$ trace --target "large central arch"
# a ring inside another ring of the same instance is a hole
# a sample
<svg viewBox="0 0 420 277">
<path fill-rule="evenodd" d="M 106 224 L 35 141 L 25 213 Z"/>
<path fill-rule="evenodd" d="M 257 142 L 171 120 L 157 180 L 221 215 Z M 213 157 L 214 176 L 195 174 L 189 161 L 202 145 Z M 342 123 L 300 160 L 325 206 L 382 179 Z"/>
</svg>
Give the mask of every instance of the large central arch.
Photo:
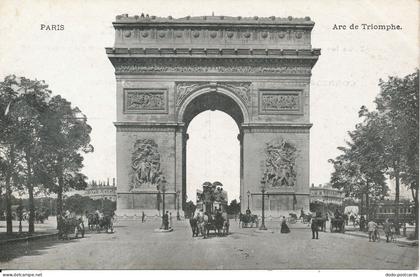
<svg viewBox="0 0 420 277">
<path fill-rule="evenodd" d="M 184 125 L 185 134 L 183 134 L 182 157 L 182 168 L 183 172 L 182 189 L 182 207 L 184 207 L 187 197 L 186 198 L 187 188 L 187 182 L 186 178 L 187 174 L 186 168 L 187 160 L 186 150 L 189 136 L 186 132 L 190 123 L 196 115 L 208 110 L 212 111 L 217 110 L 224 112 L 230 116 L 236 123 L 240 132 L 238 139 L 240 143 L 240 195 L 242 194 L 243 166 L 243 157 L 242 136 L 241 132 L 242 126 L 245 122 L 249 122 L 249 117 L 246 105 L 235 93 L 234 91 L 221 85 L 218 86 L 213 84 L 201 86 L 190 93 L 190 94 L 181 105 L 178 112 L 178 122 Z"/>
<path fill-rule="evenodd" d="M 161 210 L 163 178 L 167 181 L 164 189 L 166 209 L 175 211 L 184 202 L 186 191 L 186 142 L 188 138 L 186 131 L 191 120 L 199 113 L 206 110 L 220 110 L 230 115 L 238 125 L 241 154 L 240 187 L 241 209 L 246 210 L 249 196 L 251 211 L 261 213 L 262 185 L 268 196 L 266 210 L 269 215 L 278 216 L 286 211 L 308 209 L 309 205 L 309 131 L 311 127 L 309 103 L 311 71 L 321 51 L 311 47 L 311 33 L 314 23 L 309 17 L 301 18 L 254 17 L 250 18 L 218 16 L 188 17 L 178 19 L 154 17 L 130 16 L 124 14 L 117 17 L 113 24 L 115 29 L 115 46 L 105 50 L 115 69 L 117 109 L 116 133 L 117 151 L 117 215 L 122 216 L 139 216 L 143 210 L 147 214 L 156 214 Z"/>
</svg>

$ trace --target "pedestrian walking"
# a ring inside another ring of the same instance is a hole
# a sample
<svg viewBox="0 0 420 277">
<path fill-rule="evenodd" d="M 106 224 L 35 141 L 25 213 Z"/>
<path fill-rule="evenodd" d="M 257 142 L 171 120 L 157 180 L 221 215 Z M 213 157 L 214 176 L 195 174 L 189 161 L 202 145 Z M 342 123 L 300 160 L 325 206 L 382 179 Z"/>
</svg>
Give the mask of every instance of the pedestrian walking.
<svg viewBox="0 0 420 277">
<path fill-rule="evenodd" d="M 145 221 L 145 214 L 143 210 L 142 212 L 142 223 L 146 222 Z"/>
<path fill-rule="evenodd" d="M 281 221 L 281 233 L 290 233 L 290 230 L 287 224 L 285 216 L 284 215 Z"/>
<path fill-rule="evenodd" d="M 372 219 L 368 222 L 367 226 L 368 228 L 369 238 L 369 242 L 371 241 L 375 242 L 376 240 L 376 236 L 375 232 L 378 227 L 378 226 Z"/>
<path fill-rule="evenodd" d="M 360 217 L 360 224 L 359 222 L 360 226 L 360 231 L 364 231 L 365 229 L 365 219 L 363 215 Z"/>
<path fill-rule="evenodd" d="M 311 218 L 311 225 L 312 235 L 312 239 L 318 239 L 318 227 L 319 229 L 318 223 L 318 219 L 316 218 Z"/>
<path fill-rule="evenodd" d="M 391 223 L 390 223 L 388 218 L 387 218 L 384 223 L 383 226 L 384 231 L 386 236 L 386 242 L 389 242 L 390 237 L 392 236 L 391 231 Z"/>
</svg>

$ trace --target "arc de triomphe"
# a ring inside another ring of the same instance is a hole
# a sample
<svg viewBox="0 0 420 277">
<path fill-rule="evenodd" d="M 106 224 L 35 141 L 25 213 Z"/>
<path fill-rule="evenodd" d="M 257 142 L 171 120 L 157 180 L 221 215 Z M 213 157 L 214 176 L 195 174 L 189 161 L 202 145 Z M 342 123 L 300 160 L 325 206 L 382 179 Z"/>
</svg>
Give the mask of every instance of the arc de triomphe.
<svg viewBox="0 0 420 277">
<path fill-rule="evenodd" d="M 220 110 L 230 115 L 237 122 L 240 132 L 240 189 L 242 212 L 247 208 L 247 194 L 249 190 L 251 211 L 261 213 L 261 185 L 266 187 L 266 214 L 277 216 L 281 211 L 309 209 L 309 131 L 312 125 L 310 121 L 310 85 L 311 71 L 320 54 L 320 50 L 311 47 L 311 33 L 314 23 L 310 18 L 276 18 L 249 18 L 218 16 L 186 17 L 178 19 L 149 16 L 129 16 L 125 14 L 115 17 L 115 47 L 106 48 L 106 52 L 115 69 L 117 113 L 116 131 L 117 157 L 117 215 L 122 216 L 140 215 L 143 210 L 148 214 L 157 214 L 158 184 L 162 187 L 162 178 L 166 180 L 165 201 L 167 209 L 175 211 L 178 199 L 183 205 L 186 193 L 186 162 L 187 126 L 196 115 L 207 110 Z"/>
</svg>

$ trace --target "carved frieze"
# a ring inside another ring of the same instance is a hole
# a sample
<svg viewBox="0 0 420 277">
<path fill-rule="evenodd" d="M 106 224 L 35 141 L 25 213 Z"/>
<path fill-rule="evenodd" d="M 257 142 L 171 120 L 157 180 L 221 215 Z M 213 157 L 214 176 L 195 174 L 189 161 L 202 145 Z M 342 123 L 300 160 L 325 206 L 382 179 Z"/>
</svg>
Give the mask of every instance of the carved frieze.
<svg viewBox="0 0 420 277">
<path fill-rule="evenodd" d="M 131 176 L 130 191 L 142 190 L 146 189 L 150 189 L 154 190 L 159 183 L 160 179 L 162 175 L 160 168 L 160 156 L 157 143 L 152 139 L 140 139 L 135 142 L 134 147 L 132 154 L 131 165 Z"/>
<path fill-rule="evenodd" d="M 179 107 L 183 101 L 187 98 L 188 95 L 194 91 L 198 90 L 200 88 L 205 86 L 209 84 L 209 82 L 177 82 L 176 85 L 176 107 Z"/>
<path fill-rule="evenodd" d="M 167 98 L 167 89 L 145 88 L 138 89 L 132 88 L 125 88 L 124 91 L 124 113 L 167 113 L 167 105 L 168 107 Z"/>
<path fill-rule="evenodd" d="M 296 166 L 295 164 L 297 153 L 295 146 L 280 137 L 279 139 L 268 143 L 266 143 L 265 152 L 266 156 L 264 173 L 263 178 L 265 181 L 267 186 L 271 188 L 275 188 L 288 187 L 295 186 L 296 182 Z"/>
<path fill-rule="evenodd" d="M 302 113 L 302 108 L 301 97 L 302 93 L 298 90 L 259 90 L 259 114 L 274 114 L 289 113 L 293 114 Z"/>
<path fill-rule="evenodd" d="M 208 73 L 227 73 L 250 74 L 273 74 L 308 75 L 311 73 L 312 61 L 302 60 L 295 60 L 291 61 L 271 59 L 248 59 L 244 60 L 234 59 L 203 59 L 199 58 L 193 59 L 173 59 L 169 58 L 165 59 L 147 58 L 137 60 L 133 59 L 115 59 L 114 64 L 116 74 L 137 73 L 153 74 L 154 73 L 189 73 L 193 74 Z"/>
<path fill-rule="evenodd" d="M 231 90 L 232 91 L 243 100 L 245 104 L 249 106 L 251 103 L 251 83 L 249 82 L 221 82 L 217 84 L 224 87 L 225 87 Z"/>
<path fill-rule="evenodd" d="M 215 87 L 222 87 L 236 94 L 248 107 L 251 103 L 251 82 L 217 82 Z M 176 107 L 180 107 L 183 101 L 193 92 L 210 85 L 210 82 L 176 82 Z"/>
</svg>

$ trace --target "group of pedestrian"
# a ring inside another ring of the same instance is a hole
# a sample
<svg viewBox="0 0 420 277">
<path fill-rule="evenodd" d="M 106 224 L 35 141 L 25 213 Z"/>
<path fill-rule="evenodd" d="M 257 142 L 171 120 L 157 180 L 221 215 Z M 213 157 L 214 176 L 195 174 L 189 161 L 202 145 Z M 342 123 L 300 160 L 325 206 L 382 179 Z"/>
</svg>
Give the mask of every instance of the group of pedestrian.
<svg viewBox="0 0 420 277">
<path fill-rule="evenodd" d="M 367 225 L 369 237 L 369 242 L 373 241 L 374 242 L 378 240 L 379 240 L 379 226 L 372 218 L 368 223 Z M 393 241 L 394 241 L 394 238 L 396 230 L 395 225 L 387 219 L 386 219 L 384 223 L 383 224 L 383 228 L 386 238 L 386 242 Z"/>
<path fill-rule="evenodd" d="M 164 230 L 168 230 L 172 229 L 172 213 L 170 213 L 167 211 L 165 212 L 164 213 L 162 218 L 163 220 L 163 228 Z"/>
</svg>

